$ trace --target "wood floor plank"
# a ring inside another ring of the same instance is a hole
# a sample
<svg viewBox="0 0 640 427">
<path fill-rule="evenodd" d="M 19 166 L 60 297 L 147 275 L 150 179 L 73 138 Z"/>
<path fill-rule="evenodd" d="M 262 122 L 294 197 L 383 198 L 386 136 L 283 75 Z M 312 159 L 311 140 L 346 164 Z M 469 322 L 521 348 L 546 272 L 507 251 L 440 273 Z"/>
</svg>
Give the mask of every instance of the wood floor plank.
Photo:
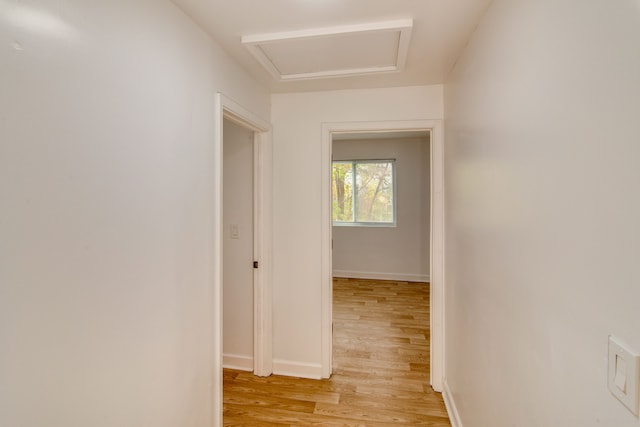
<svg viewBox="0 0 640 427">
<path fill-rule="evenodd" d="M 245 426 L 303 427 L 307 426 L 344 427 L 422 426 L 445 427 L 451 426 L 441 395 L 433 391 L 429 384 L 429 287 L 428 283 L 334 278 L 334 372 L 329 380 L 313 380 L 279 376 L 257 377 L 248 372 L 224 370 L 224 425 L 228 427 Z"/>
</svg>

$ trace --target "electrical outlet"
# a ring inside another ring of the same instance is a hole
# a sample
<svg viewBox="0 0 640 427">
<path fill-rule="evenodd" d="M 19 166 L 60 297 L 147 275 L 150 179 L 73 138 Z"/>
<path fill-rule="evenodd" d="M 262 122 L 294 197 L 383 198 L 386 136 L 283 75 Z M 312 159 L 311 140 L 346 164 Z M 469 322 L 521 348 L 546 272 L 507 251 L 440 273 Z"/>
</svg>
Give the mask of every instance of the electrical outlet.
<svg viewBox="0 0 640 427">
<path fill-rule="evenodd" d="M 638 416 L 639 410 L 639 392 L 638 394 L 640 380 L 638 377 L 640 373 L 640 355 L 632 350 L 627 346 L 617 337 L 609 336 L 608 369 L 608 387 L 612 394 L 626 406 L 634 415 Z"/>
</svg>

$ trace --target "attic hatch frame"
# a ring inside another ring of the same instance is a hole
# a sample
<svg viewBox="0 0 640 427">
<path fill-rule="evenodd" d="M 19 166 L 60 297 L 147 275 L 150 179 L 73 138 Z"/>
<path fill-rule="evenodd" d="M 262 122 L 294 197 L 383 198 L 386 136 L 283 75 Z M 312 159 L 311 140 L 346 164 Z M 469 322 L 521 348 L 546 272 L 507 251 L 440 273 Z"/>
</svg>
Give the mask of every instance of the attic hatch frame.
<svg viewBox="0 0 640 427">
<path fill-rule="evenodd" d="M 291 81 L 363 75 L 403 71 L 405 65 L 414 21 L 410 18 L 387 21 L 348 25 L 251 35 L 241 37 L 241 42 L 265 69 L 278 81 Z M 289 73 L 283 73 L 261 46 L 266 46 L 281 43 L 330 38 L 340 36 L 376 34 L 382 33 L 398 33 L 398 39 L 394 65 L 383 64 L 374 66 L 368 65 L 360 67 L 331 69 L 307 72 Z"/>
</svg>

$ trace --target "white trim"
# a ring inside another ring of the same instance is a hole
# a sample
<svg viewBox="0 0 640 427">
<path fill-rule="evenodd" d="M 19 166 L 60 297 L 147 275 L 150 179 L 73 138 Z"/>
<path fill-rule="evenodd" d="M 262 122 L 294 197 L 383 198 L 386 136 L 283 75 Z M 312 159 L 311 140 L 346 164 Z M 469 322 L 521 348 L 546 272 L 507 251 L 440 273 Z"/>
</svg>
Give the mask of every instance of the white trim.
<svg viewBox="0 0 640 427">
<path fill-rule="evenodd" d="M 370 74 L 377 74 L 397 72 L 401 71 L 401 67 L 393 66 L 368 67 L 336 70 L 331 70 L 315 72 L 290 74 L 279 74 L 278 79 L 282 81 L 307 80 L 338 77 L 355 76 L 360 76 Z M 406 58 L 406 53 L 402 56 Z"/>
<path fill-rule="evenodd" d="M 444 237 L 445 224 L 444 205 L 444 135 L 442 121 L 434 121 L 431 127 L 431 151 L 430 155 L 431 163 L 431 212 L 430 273 L 431 277 L 430 296 L 430 328 L 431 332 L 430 339 L 430 381 L 434 391 L 443 392 L 445 372 L 445 287 L 444 266 L 445 246 Z"/>
<path fill-rule="evenodd" d="M 214 400 L 212 407 L 213 426 L 222 426 L 222 404 L 223 380 L 222 376 L 223 356 L 222 352 L 223 320 L 222 288 L 223 278 L 222 260 L 223 252 L 222 244 L 223 152 L 223 121 L 227 119 L 244 127 L 254 131 L 254 151 L 258 153 L 254 159 L 254 190 L 260 194 L 254 197 L 254 254 L 262 265 L 254 274 L 254 321 L 260 325 L 254 328 L 254 344 L 253 371 L 258 375 L 269 375 L 272 371 L 272 270 L 270 256 L 272 249 L 272 201 L 271 125 L 264 120 L 221 93 L 216 93 L 215 102 L 216 112 L 214 120 L 213 175 L 214 185 L 213 202 L 214 206 L 212 235 L 213 265 L 212 316 L 211 321 L 213 326 L 212 353 L 214 370 L 212 374 Z"/>
<path fill-rule="evenodd" d="M 254 361 L 253 357 L 247 356 L 228 354 L 223 354 L 223 368 L 233 369 L 252 372 L 253 371 Z"/>
<path fill-rule="evenodd" d="M 256 132 L 269 132 L 271 129 L 271 124 L 258 116 L 246 109 L 236 102 L 227 97 L 223 93 L 218 93 L 219 101 L 221 104 L 223 118 L 234 122 L 239 125 L 250 129 Z"/>
<path fill-rule="evenodd" d="M 322 126 L 321 160 L 322 164 L 321 213 L 322 218 L 321 231 L 321 274 L 322 286 L 321 299 L 322 321 L 322 340 L 321 344 L 323 377 L 328 377 L 332 367 L 332 275 L 331 242 L 332 238 L 331 195 L 332 133 L 430 130 L 431 137 L 431 211 L 430 300 L 431 310 L 430 359 L 430 383 L 435 391 L 441 392 L 443 387 L 444 369 L 444 248 L 444 141 L 442 120 L 425 120 L 325 123 Z"/>
<path fill-rule="evenodd" d="M 212 305 L 212 348 L 213 370 L 212 375 L 213 385 L 212 420 L 214 426 L 223 426 L 223 410 L 222 397 L 223 385 L 222 364 L 223 311 L 222 304 L 222 284 L 223 280 L 222 271 L 222 194 L 223 174 L 222 165 L 223 153 L 222 149 L 223 135 L 223 104 L 222 95 L 218 93 L 216 97 L 215 131 L 213 153 L 213 178 L 214 182 L 213 203 L 214 204 L 212 233 L 211 237 L 213 254 L 212 267 L 213 276 Z"/>
<path fill-rule="evenodd" d="M 318 28 L 241 36 L 241 42 L 256 59 L 277 81 L 284 81 L 362 75 L 374 73 L 397 72 L 404 70 L 414 21 L 410 18 L 387 21 Z M 375 66 L 359 68 L 341 69 L 289 74 L 283 74 L 261 47 L 263 45 L 295 40 L 326 38 L 339 35 L 379 32 L 391 32 L 396 30 L 399 34 L 396 61 L 394 65 Z"/>
<path fill-rule="evenodd" d="M 406 28 L 411 28 L 414 20 L 410 19 L 402 19 L 379 22 L 355 24 L 329 27 L 297 30 L 242 36 L 240 41 L 244 44 L 258 44 L 271 43 L 286 40 L 293 40 L 305 38 L 314 38 L 330 36 L 341 34 L 361 33 L 375 31 L 388 31 Z"/>
<path fill-rule="evenodd" d="M 254 374 L 258 376 L 270 376 L 273 370 L 272 363 L 272 263 L 271 259 L 272 251 L 272 173 L 272 146 L 271 131 L 260 133 L 254 131 L 254 256 L 254 260 L 259 262 L 259 268 L 254 269 Z"/>
<path fill-rule="evenodd" d="M 446 381 L 444 381 L 443 399 L 445 404 L 446 409 L 449 416 L 452 427 L 463 427 L 459 413 L 452 394 Z"/>
<path fill-rule="evenodd" d="M 431 276 L 423 274 L 390 273 L 380 272 L 350 271 L 344 270 L 333 270 L 333 277 L 344 278 L 364 279 L 381 280 L 406 281 L 409 282 L 429 282 Z"/>
<path fill-rule="evenodd" d="M 321 365 L 284 360 L 273 360 L 273 373 L 279 375 L 302 378 L 313 379 L 323 379 L 323 370 Z"/>
<path fill-rule="evenodd" d="M 333 301 L 332 232 L 333 228 L 331 198 L 332 146 L 332 131 L 329 126 L 323 124 L 322 129 L 321 156 L 321 217 L 322 221 L 321 228 L 321 352 L 322 378 L 330 378 L 332 371 L 333 331 Z"/>
</svg>

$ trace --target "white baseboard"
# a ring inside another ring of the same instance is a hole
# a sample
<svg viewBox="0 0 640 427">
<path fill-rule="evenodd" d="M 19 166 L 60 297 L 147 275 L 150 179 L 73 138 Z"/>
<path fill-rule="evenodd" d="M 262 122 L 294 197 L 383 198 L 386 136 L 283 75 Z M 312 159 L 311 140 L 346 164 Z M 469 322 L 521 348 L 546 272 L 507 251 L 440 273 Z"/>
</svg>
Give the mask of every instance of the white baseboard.
<svg viewBox="0 0 640 427">
<path fill-rule="evenodd" d="M 339 270 L 333 270 L 333 277 L 344 278 L 366 279 L 381 280 L 389 280 L 415 282 L 430 282 L 430 275 L 422 275 L 398 273 L 368 272 Z"/>
<path fill-rule="evenodd" d="M 233 369 L 247 371 L 253 371 L 254 369 L 253 357 L 237 355 L 229 354 L 223 354 L 223 368 Z"/>
<path fill-rule="evenodd" d="M 453 427 L 463 427 L 456 405 L 446 380 L 445 379 L 444 385 L 443 398 L 452 426 Z"/>
<path fill-rule="evenodd" d="M 273 373 L 279 375 L 312 379 L 322 379 L 322 366 L 319 364 L 312 364 L 281 360 L 273 360 Z"/>
</svg>

